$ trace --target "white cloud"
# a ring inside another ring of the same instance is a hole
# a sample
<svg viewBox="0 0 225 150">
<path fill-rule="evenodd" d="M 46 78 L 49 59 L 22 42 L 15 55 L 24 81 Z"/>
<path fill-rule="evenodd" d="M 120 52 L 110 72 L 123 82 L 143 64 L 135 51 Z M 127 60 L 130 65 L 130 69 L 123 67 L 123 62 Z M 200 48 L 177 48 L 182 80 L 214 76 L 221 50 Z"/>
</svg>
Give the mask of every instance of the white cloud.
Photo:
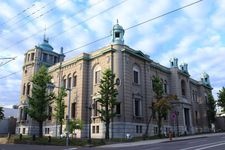
<svg viewBox="0 0 225 150">
<path fill-rule="evenodd" d="M 0 36 L 1 56 L 18 56 L 16 60 L 1 68 L 3 75 L 6 75 L 12 72 L 21 70 L 23 62 L 23 54 L 29 49 L 42 42 L 45 27 L 54 26 L 47 28 L 46 35 L 50 38 L 50 42 L 57 53 L 62 45 L 65 49 L 65 51 L 73 49 L 100 38 L 110 33 L 112 26 L 116 23 L 116 19 L 119 19 L 119 23 L 125 28 L 129 27 L 177 8 L 193 1 L 191 0 L 174 1 L 170 0 L 151 0 L 147 1 L 143 0 L 128 0 L 122 4 L 82 24 L 76 25 L 80 22 L 97 14 L 105 9 L 109 8 L 117 3 L 121 2 L 121 0 L 112 1 L 108 0 L 71 1 L 67 0 L 58 0 L 48 5 L 43 10 L 41 8 L 51 1 L 37 1 L 33 7 L 13 21 L 1 26 Z M 126 44 L 132 48 L 140 50 L 150 55 L 151 58 L 158 58 L 154 60 L 168 66 L 170 57 L 178 57 L 180 62 L 186 61 L 189 65 L 189 71 L 193 78 L 199 79 L 202 71 L 208 72 L 211 78 L 212 85 L 216 91 L 225 84 L 223 72 L 225 69 L 224 59 L 225 53 L 225 41 L 222 37 L 224 36 L 225 17 L 224 16 L 225 2 L 221 1 L 204 1 L 185 9 L 149 22 L 126 31 L 124 39 Z M 19 81 L 21 77 L 20 73 L 0 81 L 1 86 L 0 89 L 2 91 L 7 88 L 13 97 L 9 97 L 3 94 L 0 98 L 0 104 L 10 105 L 9 103 L 14 104 L 18 102 L 20 85 Z M 32 2 L 16 0 L 14 4 L 10 2 L 1 2 L 0 19 L 0 24 L 10 18 L 14 16 L 19 12 L 31 6 Z M 67 55 L 67 59 L 80 53 L 93 51 L 98 48 L 102 47 L 111 42 L 110 38 L 84 48 L 74 51 Z M 15 24 L 16 20 L 21 19 L 27 15 L 31 15 L 29 18 L 25 19 L 19 23 Z M 55 9 L 51 12 L 40 17 L 39 16 L 52 8 Z M 21 44 L 12 45 L 18 41 L 25 39 Z M 78 14 L 76 13 L 83 8 L 87 8 Z M 33 15 L 32 14 L 39 9 L 41 10 Z M 3 49 L 9 46 L 13 46 L 7 49 Z M 58 33 L 65 31 L 65 33 L 61 34 Z M 57 38 L 53 38 L 56 34 Z"/>
</svg>

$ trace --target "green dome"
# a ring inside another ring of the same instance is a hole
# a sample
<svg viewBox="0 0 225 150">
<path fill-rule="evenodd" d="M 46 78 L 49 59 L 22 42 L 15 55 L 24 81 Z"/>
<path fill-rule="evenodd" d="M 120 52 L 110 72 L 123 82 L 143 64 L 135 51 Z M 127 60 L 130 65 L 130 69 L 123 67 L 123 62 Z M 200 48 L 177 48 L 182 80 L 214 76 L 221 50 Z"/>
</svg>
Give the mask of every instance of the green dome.
<svg viewBox="0 0 225 150">
<path fill-rule="evenodd" d="M 37 47 L 43 50 L 48 51 L 53 51 L 53 47 L 49 44 L 47 39 L 44 39 L 42 44 L 39 44 Z"/>
</svg>

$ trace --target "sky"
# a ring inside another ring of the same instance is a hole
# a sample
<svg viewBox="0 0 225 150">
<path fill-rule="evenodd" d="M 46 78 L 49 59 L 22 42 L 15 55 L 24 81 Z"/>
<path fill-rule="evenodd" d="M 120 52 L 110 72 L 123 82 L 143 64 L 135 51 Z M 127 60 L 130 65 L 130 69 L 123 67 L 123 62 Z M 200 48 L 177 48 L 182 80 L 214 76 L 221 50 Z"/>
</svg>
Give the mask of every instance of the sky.
<svg viewBox="0 0 225 150">
<path fill-rule="evenodd" d="M 217 93 L 225 84 L 225 37 L 225 5 L 225 1 L 221 0 L 203 0 L 191 6 L 175 12 L 144 23 L 143 22 L 151 19 L 196 1 L 198 0 L 1 0 L 0 5 L 0 58 L 16 58 L 4 65 L 7 59 L 0 59 L 0 106 L 10 107 L 19 103 L 24 55 L 26 51 L 35 47 L 35 45 L 42 43 L 44 34 L 49 38 L 49 42 L 54 48 L 54 52 L 59 52 L 61 47 L 64 47 L 64 52 L 74 50 L 66 54 L 66 59 L 72 58 L 83 52 L 92 52 L 111 43 L 111 37 L 105 39 L 79 49 L 78 48 L 110 34 L 111 30 L 117 19 L 125 30 L 124 40 L 126 45 L 136 50 L 140 50 L 144 53 L 149 55 L 151 59 L 165 66 L 169 67 L 169 59 L 175 57 L 179 59 L 179 64 L 184 62 L 188 64 L 188 69 L 192 79 L 199 80 L 202 72 L 208 73 L 210 77 L 214 98 L 217 99 Z M 129 29 L 128 28 L 138 24 L 143 23 L 133 28 Z"/>
</svg>

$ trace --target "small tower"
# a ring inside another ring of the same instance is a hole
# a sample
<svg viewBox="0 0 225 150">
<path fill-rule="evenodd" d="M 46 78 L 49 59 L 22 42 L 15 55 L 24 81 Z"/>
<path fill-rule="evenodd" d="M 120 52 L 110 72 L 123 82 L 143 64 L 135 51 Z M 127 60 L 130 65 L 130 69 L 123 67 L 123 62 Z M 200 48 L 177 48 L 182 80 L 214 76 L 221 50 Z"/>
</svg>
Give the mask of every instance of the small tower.
<svg viewBox="0 0 225 150">
<path fill-rule="evenodd" d="M 124 44 L 124 40 L 123 37 L 125 32 L 122 26 L 118 24 L 118 20 L 117 19 L 117 24 L 114 25 L 112 31 L 112 36 L 113 36 L 112 40 L 112 44 L 119 44 L 123 45 Z"/>
<path fill-rule="evenodd" d="M 201 76 L 201 81 L 204 85 L 209 86 L 211 86 L 209 76 L 206 72 L 203 72 Z"/>
<path fill-rule="evenodd" d="M 178 58 L 171 58 L 170 61 L 170 67 L 173 68 L 178 68 Z"/>
</svg>

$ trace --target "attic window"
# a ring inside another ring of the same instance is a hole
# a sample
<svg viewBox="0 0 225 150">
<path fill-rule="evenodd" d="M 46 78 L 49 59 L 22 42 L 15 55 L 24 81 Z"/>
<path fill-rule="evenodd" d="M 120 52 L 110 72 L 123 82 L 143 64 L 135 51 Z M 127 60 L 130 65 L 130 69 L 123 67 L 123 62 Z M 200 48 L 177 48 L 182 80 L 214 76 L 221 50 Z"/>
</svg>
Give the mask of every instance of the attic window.
<svg viewBox="0 0 225 150">
<path fill-rule="evenodd" d="M 119 32 L 115 32 L 115 37 L 118 38 L 120 37 L 120 33 Z"/>
</svg>

